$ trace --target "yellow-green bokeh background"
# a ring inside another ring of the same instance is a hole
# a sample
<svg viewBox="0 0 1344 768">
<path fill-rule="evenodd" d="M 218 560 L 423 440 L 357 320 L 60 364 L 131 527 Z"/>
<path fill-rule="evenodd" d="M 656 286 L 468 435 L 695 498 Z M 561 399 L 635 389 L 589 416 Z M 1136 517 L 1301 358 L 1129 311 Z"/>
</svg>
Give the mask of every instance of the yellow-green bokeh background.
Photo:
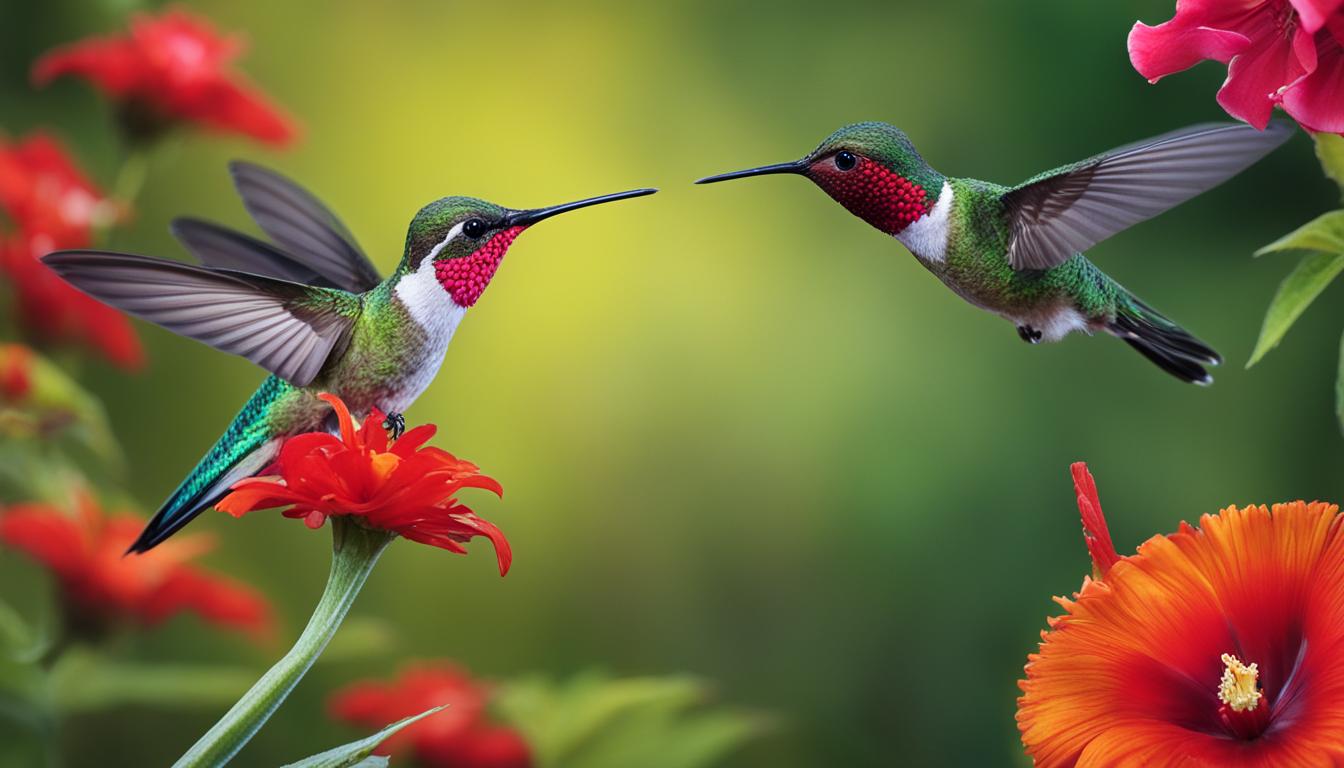
<svg viewBox="0 0 1344 768">
<path fill-rule="evenodd" d="M 478 497 L 478 509 L 510 535 L 515 569 L 501 581 L 484 543 L 465 558 L 398 543 L 376 571 L 354 612 L 387 620 L 398 636 L 372 663 L 319 665 L 244 755 L 246 765 L 274 765 L 353 735 L 321 716 L 324 696 L 355 677 L 390 672 L 404 657 L 454 657 L 488 677 L 602 667 L 618 674 L 690 672 L 715 681 L 723 700 L 778 714 L 777 734 L 738 754 L 735 766 L 1004 765 L 1021 761 L 1014 721 L 1015 682 L 1056 595 L 1075 589 L 1088 568 L 1066 469 L 1077 458 L 1091 462 L 1120 549 L 1227 504 L 1338 497 L 1341 442 L 1332 400 L 1341 319 L 1332 289 L 1258 368 L 1243 370 L 1265 307 L 1292 257 L 1250 258 L 1251 251 L 1337 203 L 1303 136 L 1227 186 L 1101 245 L 1090 255 L 1112 275 L 1220 349 L 1228 359 L 1211 390 L 1179 384 L 1109 337 L 1029 348 L 1007 323 L 960 303 L 896 244 L 855 220 L 801 179 L 775 177 L 700 188 L 688 182 L 709 173 L 798 157 L 839 124 L 875 118 L 901 125 L 940 171 L 1006 182 L 1186 123 L 1224 118 L 1212 99 L 1223 72 L 1212 64 L 1151 87 L 1128 66 L 1124 40 L 1132 21 L 1169 18 L 1171 0 L 999 2 L 386 3 L 222 1 L 190 4 L 251 41 L 242 68 L 305 124 L 296 150 L 278 155 L 239 140 L 192 136 L 154 156 L 135 222 L 115 243 L 135 252 L 182 257 L 165 226 L 175 214 L 206 215 L 250 230 L 223 167 L 234 156 L 271 164 L 301 180 L 334 206 L 383 270 L 397 262 L 408 218 L 429 199 L 459 193 L 526 207 L 649 184 L 661 194 L 561 217 L 524 235 L 456 337 L 441 376 L 406 416 L 440 424 L 439 445 L 475 460 L 508 489 L 502 502 Z M 130 459 L 129 490 L 150 512 L 214 439 L 263 375 L 249 364 L 141 324 L 151 363 L 139 376 L 91 366 L 84 379 L 104 399 Z M 50 125 L 105 182 L 118 165 L 105 108 L 86 86 L 68 81 L 36 94 L 26 84 L 27 63 L 52 44 L 117 27 L 124 5 L 6 2 L 0 13 L 0 127 L 13 135 Z M 222 541 L 210 563 L 267 589 L 296 633 L 325 577 L 328 538 L 271 514 L 236 521 L 210 512 L 192 526 Z M 135 710 L 72 722 L 66 735 L 73 765 L 98 765 L 112 752 L 139 764 L 163 763 L 186 747 L 217 713 Z M 262 668 L 270 657 L 183 619 L 128 644 L 127 655 L 176 660 L 228 659 Z M 37 588 L 38 571 L 21 567 L 5 591 Z"/>
</svg>

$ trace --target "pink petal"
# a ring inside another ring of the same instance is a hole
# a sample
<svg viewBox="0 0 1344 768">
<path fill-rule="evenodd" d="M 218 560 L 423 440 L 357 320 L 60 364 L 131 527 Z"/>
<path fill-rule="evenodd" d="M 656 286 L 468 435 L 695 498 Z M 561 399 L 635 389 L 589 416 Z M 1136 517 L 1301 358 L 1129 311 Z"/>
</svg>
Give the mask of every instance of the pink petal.
<svg viewBox="0 0 1344 768">
<path fill-rule="evenodd" d="M 1326 34 L 1321 34 L 1317 43 L 1324 43 L 1319 50 L 1319 65 L 1315 70 L 1298 81 L 1282 94 L 1282 105 L 1287 112 L 1304 127 L 1311 131 L 1344 134 L 1344 46 Z"/>
<path fill-rule="evenodd" d="M 1278 35 L 1267 33 L 1255 36 L 1252 47 L 1231 61 L 1227 80 L 1217 94 L 1217 101 L 1229 114 L 1262 130 L 1267 126 L 1280 89 L 1303 75 L 1303 69 L 1299 61 L 1299 52 L 1294 52 L 1294 46 Z"/>
<path fill-rule="evenodd" d="M 1309 32 L 1314 33 L 1324 26 L 1327 18 L 1344 4 L 1344 0 L 1290 0 L 1291 5 L 1297 10 L 1303 27 Z"/>
<path fill-rule="evenodd" d="M 1132 64 L 1139 73 L 1153 83 L 1157 82 L 1161 77 L 1184 70 L 1204 60 L 1214 60 L 1225 63 L 1246 49 L 1251 43 L 1249 38 L 1236 32 L 1203 26 L 1193 26 L 1174 20 L 1153 27 L 1136 22 L 1128 38 L 1128 50 Z"/>
</svg>

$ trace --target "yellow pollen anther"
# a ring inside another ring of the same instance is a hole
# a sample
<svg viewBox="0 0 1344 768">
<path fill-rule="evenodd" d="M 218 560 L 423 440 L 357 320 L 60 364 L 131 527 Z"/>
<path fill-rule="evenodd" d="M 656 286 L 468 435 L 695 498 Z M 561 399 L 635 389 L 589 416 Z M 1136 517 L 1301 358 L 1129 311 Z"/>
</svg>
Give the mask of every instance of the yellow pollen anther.
<svg viewBox="0 0 1344 768">
<path fill-rule="evenodd" d="M 1225 666 L 1218 690 L 1218 698 L 1235 712 L 1250 711 L 1256 709 L 1263 695 L 1258 689 L 1258 667 L 1256 663 L 1245 665 L 1236 656 L 1225 653 L 1220 657 Z"/>
</svg>

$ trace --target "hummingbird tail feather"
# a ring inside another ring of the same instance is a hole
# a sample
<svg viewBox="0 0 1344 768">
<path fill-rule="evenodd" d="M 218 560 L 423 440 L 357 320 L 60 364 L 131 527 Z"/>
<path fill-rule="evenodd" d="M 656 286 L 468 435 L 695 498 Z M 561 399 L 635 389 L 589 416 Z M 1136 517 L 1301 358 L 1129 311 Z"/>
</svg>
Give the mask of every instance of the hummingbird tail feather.
<svg viewBox="0 0 1344 768">
<path fill-rule="evenodd" d="M 189 523 L 202 512 L 210 508 L 227 494 L 233 484 L 262 470 L 274 459 L 278 446 L 264 443 L 232 464 L 221 468 L 217 463 L 218 444 L 201 460 L 192 472 L 165 502 L 128 550 L 128 553 L 143 553 L 158 545 Z"/>
<path fill-rule="evenodd" d="M 1215 366 L 1222 362 L 1218 353 L 1185 330 L 1137 298 L 1130 295 L 1124 298 L 1114 318 L 1107 327 L 1112 334 L 1120 338 L 1160 368 L 1185 382 L 1207 385 L 1214 381 L 1204 366 Z"/>
<path fill-rule="evenodd" d="M 246 404 L 229 427 L 163 504 L 129 549 L 127 553 L 144 553 L 164 541 L 222 498 L 234 483 L 260 472 L 276 457 L 281 440 L 271 435 L 267 425 L 267 406 L 282 392 L 291 386 L 273 375 L 267 379 Z"/>
</svg>

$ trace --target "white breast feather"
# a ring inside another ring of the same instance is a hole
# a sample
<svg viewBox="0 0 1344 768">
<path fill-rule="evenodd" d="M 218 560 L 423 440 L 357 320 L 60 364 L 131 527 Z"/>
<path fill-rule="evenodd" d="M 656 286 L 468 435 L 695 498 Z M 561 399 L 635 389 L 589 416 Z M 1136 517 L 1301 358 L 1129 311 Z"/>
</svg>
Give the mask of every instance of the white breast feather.
<svg viewBox="0 0 1344 768">
<path fill-rule="evenodd" d="M 941 262 L 945 259 L 949 229 L 949 218 L 954 194 L 950 184 L 945 181 L 933 210 L 909 225 L 895 236 L 899 241 L 917 257 L 926 262 Z"/>
<path fill-rule="evenodd" d="M 423 259 L 417 269 L 400 280 L 396 285 L 395 294 L 426 335 L 426 347 L 419 365 L 412 366 L 413 371 L 403 383 L 400 391 L 394 394 L 384 406 L 388 412 L 401 413 L 425 390 L 438 373 L 450 342 L 467 309 L 455 302 L 439 282 L 434 270 L 434 258 L 462 230 L 460 223 Z"/>
</svg>

